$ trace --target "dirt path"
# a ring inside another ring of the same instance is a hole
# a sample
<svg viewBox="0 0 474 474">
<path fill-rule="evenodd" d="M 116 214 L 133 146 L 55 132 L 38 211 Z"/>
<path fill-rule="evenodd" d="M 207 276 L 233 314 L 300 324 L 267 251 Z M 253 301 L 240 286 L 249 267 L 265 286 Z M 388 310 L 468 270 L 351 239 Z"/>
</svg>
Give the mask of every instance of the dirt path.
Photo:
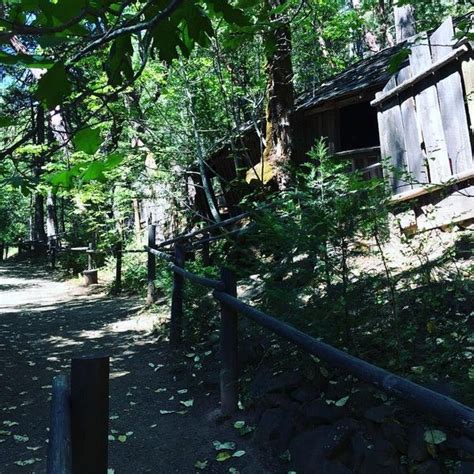
<svg viewBox="0 0 474 474">
<path fill-rule="evenodd" d="M 218 406 L 217 373 L 189 369 L 189 358 L 171 355 L 166 343 L 158 343 L 155 338 L 141 330 L 134 317 L 142 302 L 133 298 L 114 298 L 67 283 L 55 281 L 45 271 L 25 264 L 3 263 L 0 267 L 0 473 L 45 473 L 50 388 L 52 377 L 59 372 L 68 373 L 71 355 L 106 353 L 111 355 L 110 406 L 110 435 L 116 439 L 109 441 L 109 467 L 116 473 L 195 473 L 195 461 L 209 461 L 203 472 L 227 473 L 232 466 L 242 473 L 255 474 L 267 472 L 259 464 L 259 453 L 254 451 L 245 438 L 239 437 L 232 425 L 237 418 L 218 424 L 208 415 Z M 222 462 L 215 461 L 214 440 L 236 442 L 236 450 L 245 450 L 245 455 Z M 193 400 L 193 407 L 187 408 L 179 402 Z M 164 413 L 163 411 L 183 411 L 183 414 Z M 211 361 L 215 354 L 201 355 Z M 181 364 L 181 360 L 188 360 L 186 367 Z"/>
</svg>

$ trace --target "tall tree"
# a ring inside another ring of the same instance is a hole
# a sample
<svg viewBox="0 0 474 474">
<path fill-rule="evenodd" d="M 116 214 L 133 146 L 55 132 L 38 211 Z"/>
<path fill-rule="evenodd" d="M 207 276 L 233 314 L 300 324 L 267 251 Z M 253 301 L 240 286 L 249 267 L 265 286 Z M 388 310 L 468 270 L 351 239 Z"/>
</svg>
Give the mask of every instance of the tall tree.
<svg viewBox="0 0 474 474">
<path fill-rule="evenodd" d="M 265 148 L 262 159 L 262 167 L 270 165 L 279 190 L 287 188 L 290 182 L 290 175 L 288 167 L 293 155 L 293 137 L 291 121 L 291 113 L 294 106 L 294 95 L 293 76 L 291 31 L 289 21 L 285 14 L 275 13 L 271 18 L 271 27 L 266 38 L 267 50 L 267 75 L 268 73 L 266 116 L 266 139 Z M 267 8 L 277 11 L 284 9 L 287 0 L 267 0 Z M 266 173 L 263 169 L 262 176 Z"/>
</svg>

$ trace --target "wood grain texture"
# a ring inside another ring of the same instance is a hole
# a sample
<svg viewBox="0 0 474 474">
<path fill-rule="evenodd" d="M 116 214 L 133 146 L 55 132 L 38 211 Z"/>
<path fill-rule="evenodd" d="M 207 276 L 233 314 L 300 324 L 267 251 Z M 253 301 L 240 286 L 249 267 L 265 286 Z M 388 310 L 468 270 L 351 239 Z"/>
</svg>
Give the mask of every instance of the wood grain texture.
<svg viewBox="0 0 474 474">
<path fill-rule="evenodd" d="M 384 104 L 378 113 L 378 120 L 382 161 L 388 159 L 388 166 L 385 171 L 389 177 L 391 188 L 394 193 L 401 193 L 410 189 L 411 186 L 403 176 L 400 176 L 408 171 L 406 150 L 403 125 L 401 112 L 398 101 L 398 97 L 396 97 Z M 386 91 L 396 86 L 396 78 L 392 76 L 381 94 Z M 397 170 L 394 174 L 394 169 Z"/>
<path fill-rule="evenodd" d="M 446 140 L 447 149 L 453 173 L 461 172 L 472 167 L 472 156 L 469 132 L 460 72 L 458 63 L 453 63 L 445 73 L 437 82 L 436 86 L 438 94 L 441 117 Z M 451 17 L 449 18 L 430 36 L 430 45 L 433 62 L 437 61 L 450 54 L 452 50 L 451 45 L 454 35 L 454 30 Z"/>
<path fill-rule="evenodd" d="M 400 107 L 404 133 L 405 144 L 408 163 L 408 168 L 413 178 L 412 188 L 416 188 L 425 183 L 428 183 L 428 178 L 426 156 L 422 149 L 422 136 L 415 106 L 415 98 L 409 94 L 400 98 Z M 405 67 L 398 72 L 396 80 L 398 84 L 402 83 L 410 78 L 411 72 L 409 67 Z"/>
<path fill-rule="evenodd" d="M 430 182 L 435 183 L 447 178 L 451 175 L 451 170 L 448 155 L 447 148 L 439 106 L 437 90 L 435 85 L 426 82 L 425 85 L 415 97 L 415 101 L 426 152 L 430 176 Z M 427 36 L 423 34 L 418 37 L 416 41 L 412 46 L 409 60 L 412 74 L 415 75 L 428 68 L 432 61 Z"/>
</svg>

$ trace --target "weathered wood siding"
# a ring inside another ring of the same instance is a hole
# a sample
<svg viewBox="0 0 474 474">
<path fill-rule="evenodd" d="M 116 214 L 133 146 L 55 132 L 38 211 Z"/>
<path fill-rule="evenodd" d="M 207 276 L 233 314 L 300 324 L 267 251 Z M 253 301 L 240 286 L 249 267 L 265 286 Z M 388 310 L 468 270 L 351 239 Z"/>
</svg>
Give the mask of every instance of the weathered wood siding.
<svg viewBox="0 0 474 474">
<path fill-rule="evenodd" d="M 456 47 L 452 21 L 449 17 L 436 31 L 429 36 L 425 33 L 414 38 L 410 48 L 409 65 L 393 75 L 382 92 L 378 93 L 373 103 L 379 107 L 378 117 L 381 146 L 381 156 L 389 161 L 385 171 L 388 174 L 394 194 L 402 194 L 428 183 L 444 183 L 449 181 L 452 177 L 473 167 L 471 137 L 469 125 L 474 117 L 469 117 L 467 105 L 471 99 L 468 94 L 472 86 L 469 77 L 472 73 L 466 65 L 472 52 L 466 46 Z"/>
</svg>

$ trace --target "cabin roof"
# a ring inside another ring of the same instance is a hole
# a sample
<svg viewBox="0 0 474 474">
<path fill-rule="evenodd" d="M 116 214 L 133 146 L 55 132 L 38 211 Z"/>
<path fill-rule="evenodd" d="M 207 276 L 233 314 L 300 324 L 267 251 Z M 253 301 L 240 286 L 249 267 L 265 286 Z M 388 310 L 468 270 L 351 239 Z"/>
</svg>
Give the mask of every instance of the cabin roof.
<svg viewBox="0 0 474 474">
<path fill-rule="evenodd" d="M 365 58 L 350 66 L 340 73 L 317 85 L 313 91 L 307 92 L 302 94 L 297 97 L 295 110 L 297 111 L 312 108 L 320 105 L 328 101 L 341 98 L 342 96 L 353 95 L 366 89 L 378 86 L 385 85 L 391 77 L 389 70 L 390 58 L 404 47 L 404 42 L 397 45 L 383 50 L 369 57 Z"/>
</svg>

